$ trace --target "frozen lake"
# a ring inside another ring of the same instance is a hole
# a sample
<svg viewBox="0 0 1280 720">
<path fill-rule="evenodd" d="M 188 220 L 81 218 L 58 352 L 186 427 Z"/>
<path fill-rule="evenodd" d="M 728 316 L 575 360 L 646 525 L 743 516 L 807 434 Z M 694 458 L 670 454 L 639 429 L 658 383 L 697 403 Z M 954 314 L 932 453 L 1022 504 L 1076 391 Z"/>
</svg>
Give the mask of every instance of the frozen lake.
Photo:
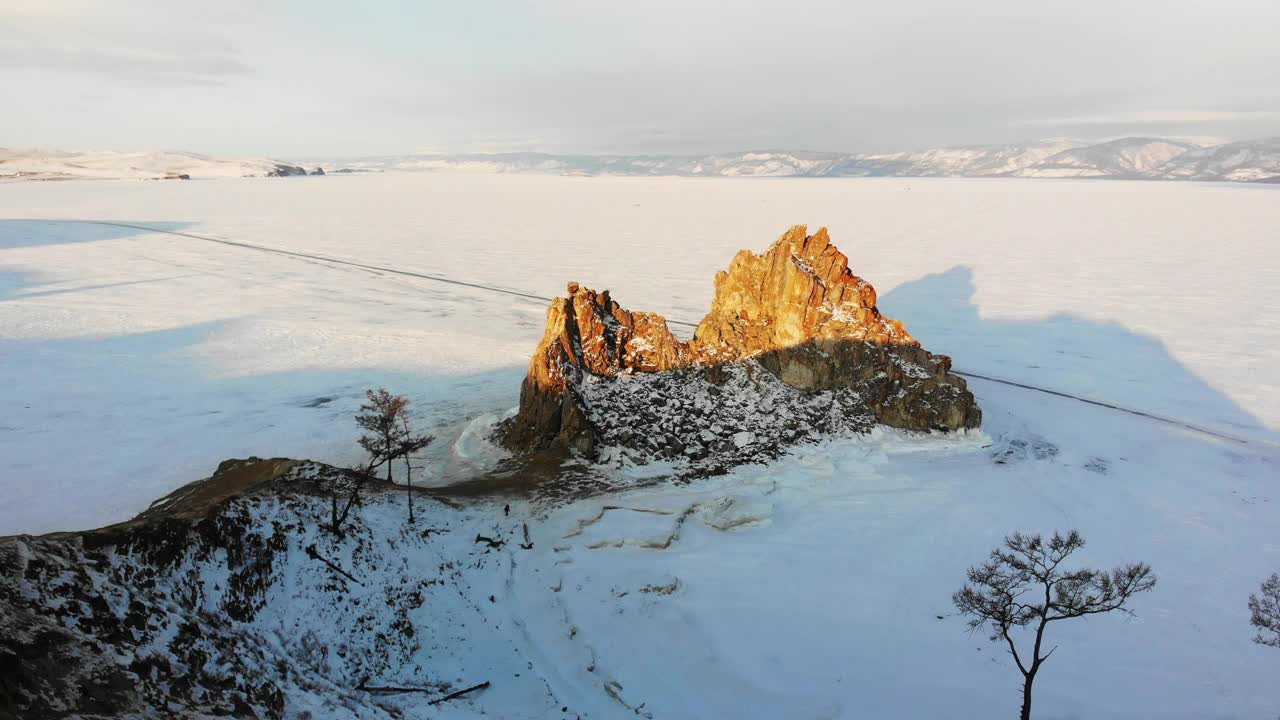
<svg viewBox="0 0 1280 720">
<path fill-rule="evenodd" d="M 291 456 L 346 463 L 357 455 L 352 414 L 367 387 L 382 385 L 411 396 L 421 424 L 441 434 L 427 474 L 437 483 L 469 476 L 493 456 L 473 430 L 515 405 L 528 356 L 542 333 L 544 301 L 173 234 L 185 233 L 546 296 L 573 280 L 611 292 L 624 306 L 696 322 L 711 301 L 713 276 L 739 248 L 763 249 L 792 224 L 826 225 L 855 272 L 876 286 L 883 311 L 962 369 L 1180 419 L 1235 439 L 1223 440 L 1090 405 L 978 380 L 971 382 L 985 413 L 983 431 L 947 439 L 888 432 L 809 446 L 769 467 L 747 467 L 700 486 L 633 491 L 617 500 L 646 514 L 572 505 L 539 520 L 537 553 L 494 583 L 526 631 L 519 642 L 564 676 L 546 680 L 557 696 L 614 707 L 574 665 L 587 656 L 627 684 L 623 696 L 658 716 L 939 717 L 965 706 L 977 717 L 1013 711 L 1017 676 L 998 647 L 964 633 L 948 602 L 964 573 L 1008 532 L 1079 528 L 1091 542 L 1084 561 L 1101 565 L 1138 559 L 1152 562 L 1162 584 L 1135 602 L 1139 620 L 1097 619 L 1060 632 L 1063 646 L 1037 684 L 1037 708 L 1048 717 L 1255 717 L 1274 712 L 1274 651 L 1251 645 L 1244 600 L 1279 565 L 1280 473 L 1280 187 L 1160 183 L 912 179 L 736 180 L 386 174 L 360 176 L 160 182 L 121 181 L 9 184 L 0 191 L 0 534 L 83 528 L 125 519 L 231 456 Z M 676 576 L 682 588 L 661 605 L 624 601 L 616 589 L 640 578 L 662 585 Z M 710 519 L 664 551 L 644 547 L 694 504 Z M 553 572 L 577 591 L 551 597 L 544 587 Z M 550 550 L 570 528 L 585 528 L 558 556 Z"/>
<path fill-rule="evenodd" d="M 0 508 L 0 532 L 45 531 L 125 519 L 156 497 L 234 455 L 290 455 L 338 462 L 352 458 L 354 430 L 346 421 L 363 387 L 381 383 L 414 396 L 423 421 L 447 434 L 477 415 L 514 406 L 521 372 L 541 331 L 544 302 L 114 226 L 42 222 L 49 219 L 106 220 L 175 230 L 549 295 L 561 293 L 567 279 L 610 290 L 623 305 L 696 322 L 710 303 L 713 275 L 741 248 L 762 249 L 791 224 L 827 225 L 856 272 L 877 286 L 885 314 L 902 320 L 927 348 L 954 356 L 957 368 L 1048 387 L 1182 419 L 1244 437 L 1271 437 L 1280 423 L 1280 281 L 1280 195 L 1274 187 L 1159 183 L 908 179 L 770 180 L 391 174 L 342 177 L 151 182 L 116 181 L 9 184 L 0 191 L 0 370 L 6 379 L 0 452 L 10 488 Z M 436 477 L 466 475 L 468 458 L 450 456 L 438 451 Z"/>
</svg>

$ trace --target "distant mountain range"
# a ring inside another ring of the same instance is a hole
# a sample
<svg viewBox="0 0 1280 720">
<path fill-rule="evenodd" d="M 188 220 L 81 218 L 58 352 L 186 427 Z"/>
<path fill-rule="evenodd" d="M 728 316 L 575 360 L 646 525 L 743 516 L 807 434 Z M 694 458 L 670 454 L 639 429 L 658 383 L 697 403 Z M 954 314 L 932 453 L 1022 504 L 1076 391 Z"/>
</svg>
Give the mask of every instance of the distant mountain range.
<svg viewBox="0 0 1280 720">
<path fill-rule="evenodd" d="M 764 151 L 696 156 L 565 155 L 530 153 L 389 156 L 349 159 L 339 163 L 344 169 L 370 171 L 439 171 L 495 173 L 533 173 L 579 175 L 769 177 L 868 177 L 872 176 L 947 177 L 1096 178 L 1253 182 L 1280 179 L 1280 137 L 1207 146 L 1161 138 L 1129 137 L 1098 143 L 1060 139 L 1021 144 L 946 148 L 888 154 Z"/>
<path fill-rule="evenodd" d="M 963 177 L 1094 178 L 1253 182 L 1280 182 L 1280 137 L 1207 146 L 1173 139 L 1130 137 L 1095 143 L 1064 138 L 1021 144 L 945 148 L 886 154 L 762 151 L 694 156 L 654 155 L 569 155 L 538 153 L 463 154 L 419 154 L 354 158 L 306 163 L 338 173 L 415 171 L 581 175 L 719 177 Z M 301 165 L 266 159 L 222 160 L 187 153 L 165 152 L 120 153 L 116 152 L 74 153 L 36 150 L 18 151 L 0 149 L 0 179 L 136 178 L 141 179 L 304 175 L 321 173 L 318 167 L 309 174 Z"/>
<path fill-rule="evenodd" d="M 191 177 L 276 177 L 309 174 L 304 168 L 275 160 L 254 158 L 239 160 L 217 159 L 191 153 L 154 151 L 146 152 L 72 152 L 37 150 L 11 150 L 0 147 L 0 180 L 129 179 L 187 179 Z"/>
</svg>

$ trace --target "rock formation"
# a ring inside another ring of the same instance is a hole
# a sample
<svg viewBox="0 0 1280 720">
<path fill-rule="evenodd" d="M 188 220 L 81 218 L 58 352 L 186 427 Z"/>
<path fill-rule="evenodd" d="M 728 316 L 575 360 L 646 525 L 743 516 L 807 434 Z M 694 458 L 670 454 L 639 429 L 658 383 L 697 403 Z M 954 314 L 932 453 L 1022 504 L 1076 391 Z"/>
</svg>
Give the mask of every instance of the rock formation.
<svg viewBox="0 0 1280 720">
<path fill-rule="evenodd" d="M 631 448 L 633 459 L 684 459 L 707 469 L 776 455 L 786 443 L 823 433 L 865 431 L 877 422 L 904 429 L 953 431 L 978 426 L 981 414 L 963 379 L 950 372 L 950 358 L 926 352 L 898 321 L 884 317 L 877 308 L 875 288 L 849 271 L 847 257 L 831 244 L 825 227 L 810 236 L 802 225 L 785 232 L 763 255 L 741 250 L 726 270 L 716 274 L 713 306 L 688 343 L 676 338 L 660 315 L 626 311 L 605 292 L 597 292 L 570 282 L 567 298 L 554 298 L 547 314 L 546 333 L 534 353 L 522 387 L 518 414 L 499 428 L 500 438 L 511 448 L 524 451 L 573 450 L 589 456 L 606 447 Z"/>
<path fill-rule="evenodd" d="M 514 541 L 521 525 L 513 517 L 499 530 L 486 511 L 484 524 L 476 524 L 449 503 L 422 503 L 422 526 L 405 525 L 405 488 L 377 479 L 366 483 L 360 504 L 338 536 L 325 528 L 333 492 L 345 494 L 349 476 L 341 469 L 309 461 L 253 458 L 224 462 L 210 478 L 183 486 L 132 520 L 101 529 L 42 536 L 0 537 L 0 719 L 132 718 L 140 720 L 183 718 L 412 718 L 452 716 L 429 701 L 460 689 L 458 677 L 498 678 L 491 648 L 509 640 L 490 626 L 479 599 L 493 591 L 490 548 L 470 542 L 477 530 Z M 503 661 L 517 673 L 502 672 L 507 689 L 529 664 L 519 658 Z M 382 695 L 365 688 L 378 685 L 417 688 L 412 692 Z"/>
<path fill-rule="evenodd" d="M 302 176 L 308 175 L 307 171 L 301 167 L 288 165 L 281 163 L 275 163 L 274 167 L 266 172 L 265 177 L 279 177 Z"/>
</svg>

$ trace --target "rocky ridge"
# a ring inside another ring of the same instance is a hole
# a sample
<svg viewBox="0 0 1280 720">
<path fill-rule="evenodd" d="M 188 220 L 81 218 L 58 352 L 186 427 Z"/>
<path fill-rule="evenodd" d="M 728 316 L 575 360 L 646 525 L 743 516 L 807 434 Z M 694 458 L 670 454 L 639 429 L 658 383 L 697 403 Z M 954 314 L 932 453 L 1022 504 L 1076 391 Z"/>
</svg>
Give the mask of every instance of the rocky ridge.
<svg viewBox="0 0 1280 720">
<path fill-rule="evenodd" d="M 96 179 L 142 179 L 146 180 L 245 177 L 287 177 L 325 174 L 320 167 L 310 173 L 303 167 L 294 164 L 266 158 L 226 159 L 181 152 L 68 152 L 48 150 L 21 150 L 0 148 L 0 181 Z"/>
<path fill-rule="evenodd" d="M 877 422 L 902 429 L 954 431 L 978 426 L 982 415 L 963 379 L 950 372 L 950 358 L 926 352 L 901 323 L 879 312 L 874 287 L 848 270 L 848 258 L 832 244 L 825 227 L 810 236 L 804 226 L 794 226 L 761 255 L 742 250 L 715 280 L 715 300 L 689 342 L 676 338 L 660 315 L 625 310 L 606 291 L 598 292 L 570 282 L 567 297 L 554 299 L 548 311 L 546 333 L 535 351 L 522 387 L 519 412 L 499 428 L 500 439 L 514 449 L 525 451 L 573 451 L 591 457 L 618 453 L 638 462 L 660 459 L 687 462 L 696 472 L 714 472 L 734 464 L 776 457 L 789 443 L 826 434 L 866 431 Z"/>
<path fill-rule="evenodd" d="M 212 476 L 179 489 L 132 520 L 97 530 L 41 536 L 0 537 L 0 720 L 81 717 L 176 718 L 239 717 L 276 718 L 377 718 L 438 717 L 443 714 L 425 701 L 458 690 L 461 667 L 489 674 L 497 661 L 485 639 L 498 611 L 478 603 L 491 566 L 503 560 L 490 546 L 470 541 L 476 530 L 514 547 L 521 526 L 483 502 L 466 511 L 419 493 L 421 527 L 406 523 L 403 487 L 370 480 L 358 507 L 339 536 L 325 529 L 331 490 L 348 482 L 342 470 L 312 461 L 249 458 L 224 462 Z M 378 686 L 410 686 L 414 692 L 386 695 Z"/>
<path fill-rule="evenodd" d="M 557 155 L 538 153 L 385 156 L 343 159 L 352 171 L 387 171 L 527 173 L 584 176 L 594 175 L 716 177 L 945 177 L 1096 178 L 1162 180 L 1251 181 L 1280 176 L 1280 154 L 1276 138 L 1243 141 L 1203 147 L 1174 138 L 1129 137 L 1099 142 L 1064 137 L 1007 144 L 933 148 L 902 152 L 859 153 L 776 151 L 753 151 L 707 155 Z"/>
</svg>

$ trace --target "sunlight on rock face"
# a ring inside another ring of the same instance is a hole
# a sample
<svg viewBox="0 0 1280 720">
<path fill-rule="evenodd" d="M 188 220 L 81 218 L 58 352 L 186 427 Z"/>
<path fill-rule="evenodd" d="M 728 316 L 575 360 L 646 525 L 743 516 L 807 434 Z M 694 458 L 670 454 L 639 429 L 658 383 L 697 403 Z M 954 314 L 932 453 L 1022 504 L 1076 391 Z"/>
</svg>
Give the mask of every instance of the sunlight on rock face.
<svg viewBox="0 0 1280 720">
<path fill-rule="evenodd" d="M 520 412 L 500 429 L 506 444 L 520 450 L 575 450 L 591 457 L 602 446 L 616 445 L 641 451 L 631 459 L 687 459 L 712 474 L 729 465 L 775 456 L 788 443 L 822 433 L 864 431 L 876 422 L 912 430 L 958 430 L 978 426 L 981 414 L 963 379 L 950 373 L 950 358 L 926 352 L 900 322 L 881 315 L 873 286 L 849 271 L 847 257 L 832 245 L 825 227 L 808 236 L 805 226 L 793 226 L 764 253 L 738 252 L 727 271 L 717 272 L 713 305 L 688 343 L 675 338 L 662 315 L 625 311 L 610 295 L 570 283 L 567 298 L 556 298 L 547 312 L 547 331 L 534 354 L 521 390 Z"/>
</svg>

